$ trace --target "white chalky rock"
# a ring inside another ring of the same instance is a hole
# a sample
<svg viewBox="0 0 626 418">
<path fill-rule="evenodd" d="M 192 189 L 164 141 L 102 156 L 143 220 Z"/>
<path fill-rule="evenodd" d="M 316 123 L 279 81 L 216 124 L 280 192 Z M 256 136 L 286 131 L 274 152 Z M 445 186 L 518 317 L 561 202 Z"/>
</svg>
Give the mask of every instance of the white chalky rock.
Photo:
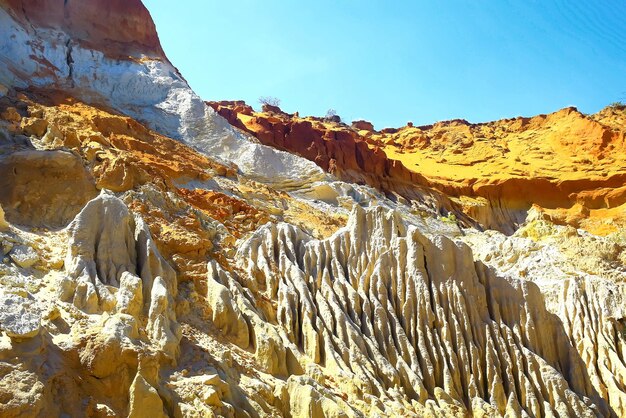
<svg viewBox="0 0 626 418">
<path fill-rule="evenodd" d="M 22 296 L 0 291 L 0 327 L 9 337 L 16 338 L 31 338 L 35 336 L 39 333 L 41 326 L 41 315 L 34 303 L 34 301 Z"/>
<path fill-rule="evenodd" d="M 547 310 L 540 289 L 530 281 L 500 276 L 481 263 L 475 263 L 469 247 L 442 236 L 427 236 L 413 226 L 405 224 L 398 213 L 380 208 L 364 210 L 355 205 L 347 227 L 325 240 L 313 239 L 294 226 L 287 224 L 268 224 L 255 232 L 239 249 L 236 260 L 247 274 L 240 280 L 261 299 L 277 300 L 277 323 L 286 337 L 310 359 L 353 376 L 364 392 L 399 399 L 409 399 L 425 406 L 437 401 L 436 415 L 463 415 L 465 410 L 482 411 L 488 415 L 543 415 L 546 411 L 559 416 L 591 416 L 608 413 L 607 404 L 594 386 L 587 365 L 561 321 Z"/>
<path fill-rule="evenodd" d="M 61 293 L 64 300 L 70 300 L 79 308 L 89 313 L 115 310 L 138 317 L 142 314 L 148 317 L 146 327 L 151 340 L 168 356 L 175 357 L 180 339 L 180 330 L 176 318 L 173 299 L 176 294 L 176 274 L 170 265 L 161 257 L 151 237 L 147 226 L 141 218 L 133 216 L 120 199 L 103 191 L 99 196 L 88 203 L 68 227 L 69 247 L 65 264 L 69 278 L 63 280 Z M 111 291 L 111 287 L 118 289 L 116 295 Z"/>
<path fill-rule="evenodd" d="M 9 253 L 9 255 L 16 264 L 22 268 L 28 268 L 32 266 L 39 261 L 39 257 L 36 251 L 32 248 L 28 246 L 24 245 L 18 245 L 13 247 Z"/>
</svg>

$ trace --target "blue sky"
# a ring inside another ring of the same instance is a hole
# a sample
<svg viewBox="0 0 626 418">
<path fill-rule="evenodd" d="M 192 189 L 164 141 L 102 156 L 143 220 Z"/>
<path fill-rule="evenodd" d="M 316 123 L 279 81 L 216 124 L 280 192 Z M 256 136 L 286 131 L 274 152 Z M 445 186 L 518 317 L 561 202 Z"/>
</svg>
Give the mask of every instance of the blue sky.
<svg viewBox="0 0 626 418">
<path fill-rule="evenodd" d="M 281 107 L 288 112 L 299 111 L 301 115 L 323 115 L 331 107 L 346 121 L 361 118 L 372 121 L 377 128 L 403 125 L 408 121 L 420 124 L 461 117 L 472 122 L 551 112 L 573 104 L 585 113 L 594 113 L 610 103 L 626 99 L 626 0 L 589 1 L 567 0 L 473 1 L 449 0 L 381 1 L 331 0 L 311 1 L 247 0 L 233 1 L 201 0 L 143 0 L 154 19 L 166 54 L 200 96 L 207 100 L 244 100 L 257 108 L 259 96 L 273 96 L 281 99 Z"/>
</svg>

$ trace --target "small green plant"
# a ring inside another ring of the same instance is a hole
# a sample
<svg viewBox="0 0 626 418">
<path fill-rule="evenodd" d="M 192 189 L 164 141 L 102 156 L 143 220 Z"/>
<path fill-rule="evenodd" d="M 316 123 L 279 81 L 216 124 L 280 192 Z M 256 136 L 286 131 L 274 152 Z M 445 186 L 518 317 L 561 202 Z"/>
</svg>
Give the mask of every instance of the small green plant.
<svg viewBox="0 0 626 418">
<path fill-rule="evenodd" d="M 455 214 L 453 213 L 448 213 L 447 216 L 444 216 L 440 218 L 442 222 L 452 224 L 457 224 L 457 220 L 458 220 Z"/>
<path fill-rule="evenodd" d="M 626 103 L 625 103 L 621 101 L 617 101 L 612 103 L 609 105 L 609 108 L 611 108 L 615 110 L 625 110 L 626 108 Z"/>
</svg>

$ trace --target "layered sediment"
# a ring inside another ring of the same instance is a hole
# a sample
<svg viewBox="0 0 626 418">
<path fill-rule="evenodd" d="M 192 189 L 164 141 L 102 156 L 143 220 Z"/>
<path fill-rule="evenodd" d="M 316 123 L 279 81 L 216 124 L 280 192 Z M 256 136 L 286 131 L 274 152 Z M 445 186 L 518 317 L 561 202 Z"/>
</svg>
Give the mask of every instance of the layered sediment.
<svg viewBox="0 0 626 418">
<path fill-rule="evenodd" d="M 589 117 L 569 108 L 550 115 L 480 124 L 452 121 L 429 126 L 377 131 L 364 120 L 349 127 L 336 121 L 288 115 L 275 107 L 259 113 L 240 102 L 204 104 L 163 55 L 152 20 L 141 2 L 51 2 L 6 0 L 0 6 L 0 156 L 0 415 L 8 417 L 75 416 L 118 417 L 502 416 L 617 417 L 626 415 L 626 288 L 626 239 L 621 232 L 623 109 L 610 108 Z"/>
<path fill-rule="evenodd" d="M 445 121 L 426 126 L 409 125 L 396 129 L 375 130 L 371 124 L 356 120 L 351 126 L 322 118 L 302 117 L 275 110 L 257 112 L 243 102 L 209 102 L 211 106 L 234 126 L 253 134 L 263 143 L 294 152 L 316 163 L 325 170 L 356 181 L 362 181 L 387 192 L 397 192 L 410 199 L 426 188 L 436 189 L 456 204 L 445 209 L 458 208 L 483 227 L 511 233 L 525 220 L 530 208 L 536 206 L 557 223 L 571 225 L 604 235 L 617 231 L 624 221 L 620 214 L 626 201 L 623 185 L 625 179 L 623 153 L 626 136 L 623 109 L 611 105 L 595 115 L 583 115 L 574 108 L 567 108 L 551 114 L 509 119 L 474 125 L 464 120 Z"/>
</svg>

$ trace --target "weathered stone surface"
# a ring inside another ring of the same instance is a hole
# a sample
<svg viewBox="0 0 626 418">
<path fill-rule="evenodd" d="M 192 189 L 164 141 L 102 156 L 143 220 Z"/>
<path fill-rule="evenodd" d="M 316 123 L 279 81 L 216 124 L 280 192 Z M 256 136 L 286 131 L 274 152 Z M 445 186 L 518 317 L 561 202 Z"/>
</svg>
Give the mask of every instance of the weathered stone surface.
<svg viewBox="0 0 626 418">
<path fill-rule="evenodd" d="M 70 278 L 74 279 L 74 284 L 68 284 L 74 291 L 68 290 L 63 292 L 77 307 L 89 313 L 94 313 L 113 310 L 119 301 L 119 312 L 136 315 L 142 312 L 148 316 L 147 330 L 151 338 L 156 341 L 165 354 L 173 358 L 176 353 L 180 336 L 173 305 L 177 287 L 175 272 L 160 255 L 143 220 L 132 215 L 125 204 L 117 197 L 104 192 L 101 195 L 89 202 L 68 227 L 69 247 L 65 264 Z M 110 289 L 117 288 L 117 299 Z M 140 277 L 141 283 L 136 282 Z"/>
<path fill-rule="evenodd" d="M 120 279 L 120 285 L 116 297 L 116 311 L 122 313 L 126 313 L 131 315 L 137 317 L 141 314 L 143 307 L 143 299 L 142 282 L 140 278 L 133 274 L 125 270 Z"/>
<path fill-rule="evenodd" d="M 559 223 L 566 223 L 605 235 L 626 224 L 622 213 L 626 198 L 624 163 L 616 160 L 614 151 L 624 148 L 626 130 L 623 123 L 623 110 L 610 106 L 593 115 L 584 115 L 574 108 L 566 108 L 548 115 L 540 115 L 530 118 L 514 118 L 479 124 L 471 124 L 463 120 L 445 121 L 426 126 L 415 127 L 411 124 L 401 128 L 373 132 L 373 127 L 365 121 L 355 121 L 351 128 L 329 124 L 312 117 L 302 118 L 291 115 L 264 112 L 242 113 L 245 107 L 227 102 L 210 102 L 211 106 L 233 125 L 254 135 L 263 143 L 301 155 L 340 177 L 352 181 L 364 181 L 376 188 L 414 199 L 427 188 L 434 188 L 461 205 L 443 204 L 444 198 L 435 199 L 440 207 L 454 211 L 461 211 L 485 227 L 511 233 L 525 220 L 528 210 L 534 205 L 542 208 Z M 579 154 L 582 148 L 588 153 L 584 158 Z"/>
<path fill-rule="evenodd" d="M 104 5 L 94 0 L 89 0 L 80 2 L 56 1 L 39 3 L 31 0 L 7 0 L 2 3 L 4 8 L 10 11 L 21 21 L 28 25 L 51 27 L 63 31 L 69 35 L 74 42 L 78 42 L 89 48 L 93 48 L 114 58 L 126 57 L 131 54 L 144 53 L 151 56 L 160 57 L 164 56 L 154 24 L 147 9 L 140 0 L 114 0 Z M 101 21 L 105 15 L 108 25 L 94 24 Z"/>
<path fill-rule="evenodd" d="M 166 418 L 167 416 L 164 412 L 163 407 L 163 403 L 155 388 L 148 383 L 141 374 L 137 373 L 137 374 L 130 388 L 130 411 L 128 417 L 131 418 Z"/>
<path fill-rule="evenodd" d="M 443 236 L 427 237 L 411 226 L 407 228 L 396 214 L 379 209 L 366 212 L 357 208 L 347 229 L 324 241 L 311 240 L 289 225 L 269 225 L 262 228 L 241 247 L 238 258 L 249 277 L 262 284 L 262 296 L 277 300 L 277 321 L 292 343 L 300 347 L 304 355 L 313 359 L 324 353 L 321 361 L 329 368 L 338 368 L 351 375 L 354 383 L 364 392 L 390 395 L 391 388 L 399 389 L 403 395 L 425 406 L 436 399 L 441 414 L 486 408 L 498 414 L 517 410 L 536 415 L 546 408 L 561 415 L 592 416 L 596 411 L 609 412 L 599 387 L 594 386 L 582 353 L 563 329 L 563 322 L 548 311 L 538 287 L 531 282 L 499 276 L 480 263 L 475 264 L 469 247 L 457 245 Z M 550 334 L 550 340 L 539 337 L 537 324 L 541 324 L 541 333 Z M 565 361 L 568 365 L 568 373 L 560 372 Z M 249 281 L 250 288 L 260 286 Z"/>
<path fill-rule="evenodd" d="M 223 283 L 227 283 L 232 279 L 215 261 L 211 261 L 208 267 L 207 290 L 206 298 L 210 308 L 212 321 L 217 328 L 225 334 L 233 338 L 234 343 L 243 348 L 247 348 L 249 341 L 249 333 L 248 326 L 242 314 L 232 300 L 232 295 L 228 289 Z"/>
<path fill-rule="evenodd" d="M 31 226 L 39 226 L 58 227 L 65 226 L 89 200 L 97 195 L 93 179 L 79 158 L 71 153 L 63 151 L 43 151 L 27 150 L 13 153 L 7 156 L 0 156 L 0 201 L 6 213 L 6 217 L 9 222 Z"/>
<path fill-rule="evenodd" d="M 0 404 L 0 412 L 4 416 L 8 417 L 35 416 L 43 414 L 46 406 L 43 394 L 45 390 L 43 383 L 38 378 L 36 374 L 28 370 L 22 370 L 15 368 L 3 369 L 3 377 L 0 381 L 0 393 L 5 401 Z"/>
<path fill-rule="evenodd" d="M 6 238 L 6 236 L 4 236 L 0 235 L 0 249 L 2 253 L 2 256 L 8 255 L 11 250 L 14 246 L 14 244 L 11 240 Z"/>
<path fill-rule="evenodd" d="M 370 132 L 371 132 L 375 131 L 374 126 L 371 122 L 363 120 L 356 120 L 352 122 L 351 126 L 355 129 L 361 131 L 359 130 L 364 130 Z"/>
<path fill-rule="evenodd" d="M 34 249 L 26 245 L 16 245 L 18 246 L 13 246 L 9 253 L 10 258 L 19 266 L 22 268 L 28 268 L 32 266 L 39 261 L 39 257 Z"/>
<path fill-rule="evenodd" d="M 589 117 L 569 109 L 546 116 L 473 125 L 461 120 L 376 131 L 364 120 L 349 126 L 270 108 L 259 114 L 241 101 L 209 103 L 240 132 L 204 104 L 162 54 L 150 17 L 139 2 L 40 2 L 9 0 L 0 3 L 0 80 L 0 142 L 0 203 L 12 225 L 1 237 L 6 256 L 0 264 L 0 416 L 44 416 L 305 417 L 626 416 L 626 300 L 626 243 L 621 228 L 623 115 L 611 108 Z M 589 162 L 569 158 L 580 148 L 592 150 Z M 472 219 L 510 234 L 456 226 L 475 226 Z M 537 170 L 538 176 L 508 171 L 525 165 Z M 37 254 L 40 262 L 19 259 L 20 252 Z M 595 237 L 564 223 L 609 236 Z"/>
<path fill-rule="evenodd" d="M 0 329 L 5 332 L 9 337 L 16 338 L 31 338 L 37 335 L 41 328 L 41 316 L 33 300 L 16 294 L 10 294 L 0 290 Z"/>
<path fill-rule="evenodd" d="M 25 134 L 30 136 L 33 135 L 40 138 L 45 134 L 48 127 L 48 123 L 45 119 L 31 118 L 26 119 L 22 119 L 21 124 L 22 129 Z"/>
</svg>

